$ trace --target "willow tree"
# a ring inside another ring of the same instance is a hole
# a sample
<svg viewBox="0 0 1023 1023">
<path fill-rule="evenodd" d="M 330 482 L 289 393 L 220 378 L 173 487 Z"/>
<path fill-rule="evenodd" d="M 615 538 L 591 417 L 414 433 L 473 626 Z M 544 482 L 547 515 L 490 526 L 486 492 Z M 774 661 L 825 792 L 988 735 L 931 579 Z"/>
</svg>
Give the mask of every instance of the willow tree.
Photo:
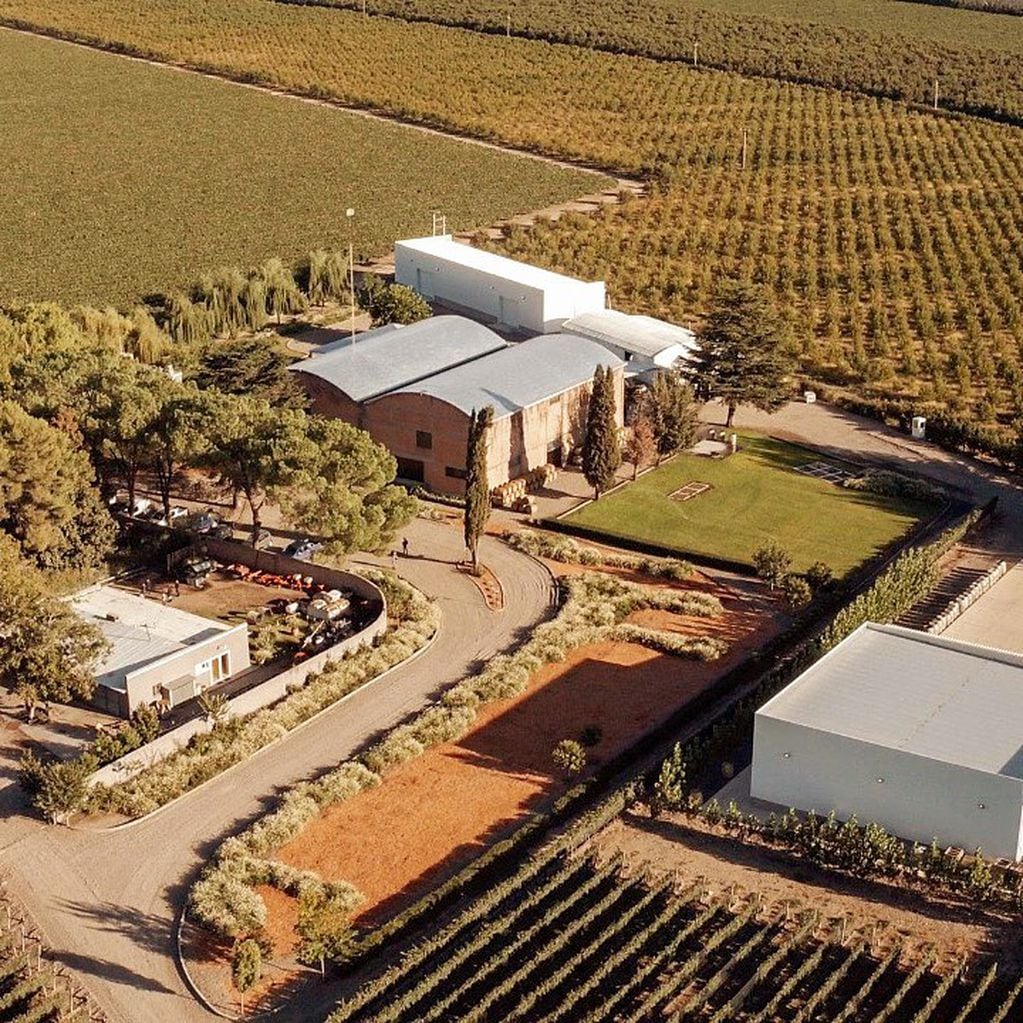
<svg viewBox="0 0 1023 1023">
<path fill-rule="evenodd" d="M 488 406 L 479 411 L 472 409 L 467 441 L 464 528 L 465 545 L 469 552 L 474 574 L 479 574 L 479 542 L 490 514 L 490 490 L 487 471 L 488 455 L 488 431 L 493 419 L 493 408 Z"/>
<path fill-rule="evenodd" d="M 588 405 L 586 428 L 583 450 L 583 471 L 588 482 L 594 489 L 595 499 L 599 500 L 601 492 L 609 488 L 613 483 L 622 458 L 617 420 L 614 372 L 599 365 L 594 374 L 592 391 Z"/>
</svg>

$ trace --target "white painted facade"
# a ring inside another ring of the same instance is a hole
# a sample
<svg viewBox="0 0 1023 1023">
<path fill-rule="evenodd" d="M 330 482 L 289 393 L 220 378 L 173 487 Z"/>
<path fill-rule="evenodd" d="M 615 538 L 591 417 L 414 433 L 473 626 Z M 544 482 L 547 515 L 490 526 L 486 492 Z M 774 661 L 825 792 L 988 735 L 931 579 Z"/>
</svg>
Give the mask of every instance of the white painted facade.
<svg viewBox="0 0 1023 1023">
<path fill-rule="evenodd" d="M 606 301 L 604 281 L 586 282 L 475 248 L 456 241 L 449 235 L 442 235 L 395 242 L 395 281 L 412 288 L 425 298 L 490 322 L 534 333 L 557 332 L 566 319 L 604 309 Z"/>
<path fill-rule="evenodd" d="M 904 839 L 983 850 L 986 856 L 1023 859 L 1023 663 L 1021 657 L 890 626 L 864 625 L 764 705 L 755 715 L 751 796 L 786 807 L 876 823 Z"/>
</svg>

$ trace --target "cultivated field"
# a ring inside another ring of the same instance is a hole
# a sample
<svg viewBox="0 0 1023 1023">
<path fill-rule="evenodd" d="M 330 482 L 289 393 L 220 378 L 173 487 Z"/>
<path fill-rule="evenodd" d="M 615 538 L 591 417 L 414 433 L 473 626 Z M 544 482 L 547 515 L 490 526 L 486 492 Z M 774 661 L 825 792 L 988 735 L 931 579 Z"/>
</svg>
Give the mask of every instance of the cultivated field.
<svg viewBox="0 0 1023 1023">
<path fill-rule="evenodd" d="M 0 159 L 0 177 L 4 182 L 4 236 L 0 260 L 0 300 L 61 300 L 66 302 L 131 303 L 150 290 L 169 290 L 218 265 L 249 265 L 276 254 L 295 259 L 314 247 L 347 245 L 345 207 L 356 208 L 355 239 L 359 252 L 386 252 L 395 237 L 430 231 L 432 209 L 443 209 L 453 230 L 475 226 L 605 186 L 606 180 L 336 111 L 0 29 L 0 91 L 5 143 Z"/>
<path fill-rule="evenodd" d="M 1023 409 L 1023 130 L 974 120 L 939 118 L 886 102 L 565 46 L 481 34 L 321 8 L 285 6 L 257 0 L 223 0 L 212 9 L 193 0 L 165 0 L 156 18 L 137 0 L 0 0 L 0 16 L 22 17 L 52 29 L 309 93 L 332 97 L 530 149 L 588 161 L 626 173 L 650 173 L 668 186 L 653 199 L 588 218 L 570 215 L 549 229 L 514 235 L 508 253 L 582 276 L 606 277 L 616 307 L 698 323 L 722 274 L 745 274 L 767 285 L 805 370 L 819 379 L 867 392 L 938 402 L 979 422 L 1009 424 Z M 748 130 L 747 168 L 741 169 L 742 129 Z"/>
<path fill-rule="evenodd" d="M 415 0 L 366 0 L 367 11 L 490 32 L 506 32 L 538 39 L 689 62 L 695 60 L 703 66 L 871 93 L 916 102 L 932 102 L 934 77 L 938 76 L 943 106 L 1019 117 L 1023 60 L 1023 25 L 978 13 L 880 0 L 839 0 L 825 4 L 794 0 L 646 0 L 638 4 L 616 0 L 520 0 L 512 6 L 497 0 Z M 301 5 L 313 3 L 360 11 L 364 0 L 282 0 Z"/>
<path fill-rule="evenodd" d="M 579 1023 L 701 1020 L 716 1023 L 894 1023 L 1003 1023 L 1017 1018 L 1021 1007 L 1020 983 L 999 977 L 985 964 L 967 974 L 958 966 L 936 973 L 927 954 L 902 960 L 898 941 L 892 951 L 872 933 L 856 933 L 808 906 L 764 902 L 739 890 L 721 891 L 692 876 L 659 874 L 624 866 L 620 856 L 598 859 L 554 857 L 526 863 L 493 898 L 480 900 L 434 937 L 407 954 L 402 967 L 367 985 L 330 1017 L 330 1023 L 429 1023 L 448 1019 Z"/>
<path fill-rule="evenodd" d="M 769 541 L 776 541 L 792 554 L 794 571 L 802 571 L 815 561 L 823 561 L 840 577 L 903 535 L 929 508 L 918 503 L 854 491 L 796 470 L 827 459 L 814 451 L 762 436 L 742 434 L 739 453 L 723 460 L 684 454 L 566 517 L 568 522 L 619 537 L 645 541 L 687 552 L 749 563 L 755 551 Z M 710 485 L 707 489 L 684 501 L 678 492 L 691 483 Z"/>
</svg>

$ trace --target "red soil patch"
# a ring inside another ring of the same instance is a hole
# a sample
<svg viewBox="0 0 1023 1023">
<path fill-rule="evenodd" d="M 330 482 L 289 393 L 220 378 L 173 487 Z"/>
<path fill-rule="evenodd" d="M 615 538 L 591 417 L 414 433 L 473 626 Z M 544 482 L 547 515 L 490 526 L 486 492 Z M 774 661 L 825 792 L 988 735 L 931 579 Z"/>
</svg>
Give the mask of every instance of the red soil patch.
<svg viewBox="0 0 1023 1023">
<path fill-rule="evenodd" d="M 456 743 L 440 745 L 389 772 L 384 783 L 328 810 L 278 853 L 279 860 L 316 872 L 326 880 L 349 880 L 367 897 L 355 919 L 367 924 L 385 919 L 479 853 L 498 836 L 565 787 L 552 771 L 551 750 L 561 738 L 577 738 L 588 725 L 601 728 L 602 738 L 589 752 L 592 765 L 608 759 L 697 695 L 774 628 L 768 614 L 737 607 L 717 620 L 684 618 L 662 612 L 645 622 L 687 633 L 725 635 L 734 644 L 726 658 L 707 664 L 676 659 L 631 643 L 601 642 L 576 649 L 565 661 L 538 671 L 522 695 L 484 707 L 472 731 Z M 277 893 L 268 902 L 270 932 L 283 948 L 294 925 L 294 902 Z"/>
</svg>

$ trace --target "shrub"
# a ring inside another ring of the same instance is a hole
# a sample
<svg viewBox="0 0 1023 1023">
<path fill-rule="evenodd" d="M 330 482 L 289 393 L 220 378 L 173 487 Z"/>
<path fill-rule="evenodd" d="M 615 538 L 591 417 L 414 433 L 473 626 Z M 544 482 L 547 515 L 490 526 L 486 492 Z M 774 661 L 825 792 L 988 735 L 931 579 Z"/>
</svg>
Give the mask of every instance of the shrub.
<svg viewBox="0 0 1023 1023">
<path fill-rule="evenodd" d="M 405 724 L 393 730 L 388 737 L 378 743 L 363 755 L 362 761 L 367 768 L 377 774 L 383 774 L 388 770 L 421 754 L 426 747 L 416 738 L 411 726 Z"/>
<path fill-rule="evenodd" d="M 207 872 L 191 889 L 190 906 L 196 916 L 204 925 L 223 937 L 233 938 L 250 934 L 262 929 L 266 925 L 267 911 L 264 901 L 245 879 L 234 875 L 220 864 Z"/>
<path fill-rule="evenodd" d="M 87 754 L 77 759 L 68 761 L 54 761 L 36 770 L 34 765 L 22 768 L 24 773 L 31 776 L 35 791 L 32 802 L 34 807 L 53 823 L 67 823 L 72 816 L 84 807 L 88 790 L 88 777 L 98 766 L 95 758 Z"/>
<path fill-rule="evenodd" d="M 844 480 L 843 486 L 849 489 L 890 497 L 919 501 L 925 503 L 938 503 L 946 499 L 946 492 L 940 487 L 920 478 L 907 476 L 887 470 L 871 469 L 858 476 Z"/>
<path fill-rule="evenodd" d="M 806 579 L 814 593 L 824 592 L 832 587 L 834 583 L 834 575 L 830 567 L 823 562 L 817 561 L 808 568 L 805 574 Z"/>
<path fill-rule="evenodd" d="M 150 704 L 140 704 L 131 715 L 131 723 L 139 736 L 142 744 L 153 741 L 158 735 L 160 731 L 160 719 L 156 708 Z"/>
<path fill-rule="evenodd" d="M 555 765 L 567 775 L 573 775 L 581 773 L 585 769 L 587 762 L 587 755 L 585 750 L 579 742 L 569 739 L 563 739 L 555 745 L 551 755 Z"/>
<path fill-rule="evenodd" d="M 727 644 L 719 640 L 703 636 L 685 636 L 674 632 L 651 629 L 624 622 L 614 630 L 615 637 L 623 641 L 637 643 L 664 653 L 693 660 L 710 661 L 719 658 L 727 649 Z"/>
<path fill-rule="evenodd" d="M 773 591 L 788 571 L 791 565 L 791 555 L 777 543 L 772 541 L 757 550 L 753 555 L 752 560 L 758 576 L 768 582 Z"/>
<path fill-rule="evenodd" d="M 804 577 L 794 574 L 788 574 L 782 578 L 780 585 L 781 592 L 788 606 L 793 609 L 798 609 L 803 607 L 811 601 L 813 595 L 811 585 Z"/>
<path fill-rule="evenodd" d="M 232 978 L 235 988 L 243 994 L 255 986 L 262 977 L 262 949 L 258 941 L 250 937 L 236 944 L 232 959 Z"/>
</svg>

